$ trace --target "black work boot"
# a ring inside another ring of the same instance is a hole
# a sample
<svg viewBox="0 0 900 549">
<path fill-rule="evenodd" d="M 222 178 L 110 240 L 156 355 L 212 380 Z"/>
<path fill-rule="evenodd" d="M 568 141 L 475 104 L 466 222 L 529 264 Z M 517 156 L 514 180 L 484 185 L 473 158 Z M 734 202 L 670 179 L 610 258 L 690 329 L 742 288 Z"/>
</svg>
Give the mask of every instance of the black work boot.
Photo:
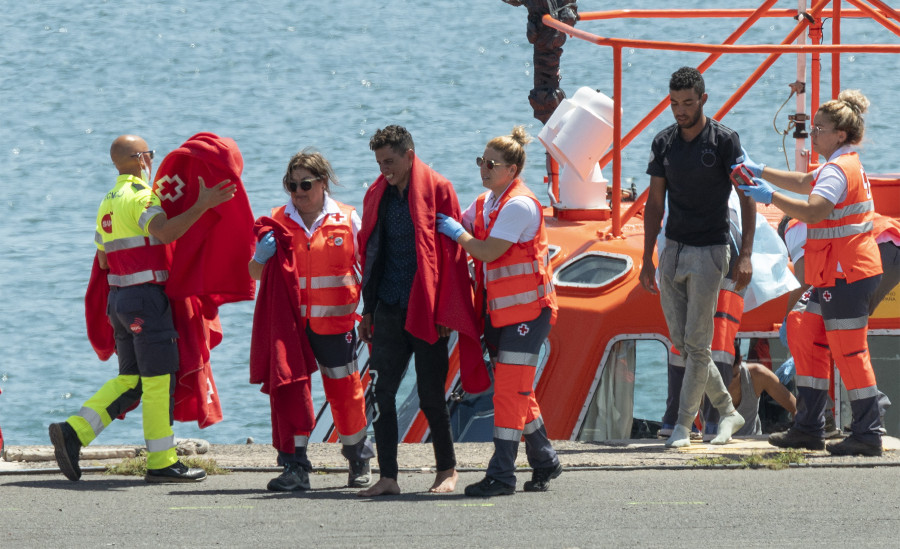
<svg viewBox="0 0 900 549">
<path fill-rule="evenodd" d="M 268 482 L 267 489 L 271 491 L 289 491 L 310 490 L 309 472 L 298 463 L 285 463 L 283 472 L 277 477 Z"/>
<path fill-rule="evenodd" d="M 550 480 L 558 478 L 563 471 L 562 465 L 559 463 L 555 466 L 540 468 L 533 468 L 532 480 L 524 482 L 524 491 L 529 492 L 543 492 L 548 490 Z"/>
<path fill-rule="evenodd" d="M 826 446 L 823 438 L 803 432 L 792 427 L 787 431 L 779 433 L 773 433 L 768 438 L 768 443 L 776 447 L 787 448 L 793 448 L 797 449 L 802 448 L 812 450 L 823 450 Z"/>
<path fill-rule="evenodd" d="M 144 480 L 149 483 L 172 483 L 199 482 L 205 480 L 207 476 L 206 470 L 199 468 L 190 468 L 185 465 L 179 460 L 168 467 L 160 469 L 148 469 Z"/>
<path fill-rule="evenodd" d="M 348 481 L 347 486 L 353 488 L 365 488 L 372 484 L 372 479 L 370 471 L 370 464 L 368 459 L 363 460 L 349 460 L 349 464 Z"/>
<path fill-rule="evenodd" d="M 82 445 L 73 427 L 66 422 L 54 423 L 49 426 L 49 436 L 54 448 L 56 461 L 61 471 L 69 480 L 74 481 L 79 480 L 82 474 L 79 464 L 80 450 Z"/>
<path fill-rule="evenodd" d="M 852 435 L 839 442 L 832 442 L 827 444 L 826 449 L 831 455 L 842 456 L 860 455 L 867 456 L 881 456 L 883 451 L 882 443 L 872 444 L 861 441 L 855 438 Z"/>
<path fill-rule="evenodd" d="M 511 495 L 515 493 L 515 486 L 504 483 L 489 476 L 487 476 L 477 483 L 469 485 L 465 489 L 465 495 L 471 497 L 491 497 L 501 495 Z"/>
</svg>

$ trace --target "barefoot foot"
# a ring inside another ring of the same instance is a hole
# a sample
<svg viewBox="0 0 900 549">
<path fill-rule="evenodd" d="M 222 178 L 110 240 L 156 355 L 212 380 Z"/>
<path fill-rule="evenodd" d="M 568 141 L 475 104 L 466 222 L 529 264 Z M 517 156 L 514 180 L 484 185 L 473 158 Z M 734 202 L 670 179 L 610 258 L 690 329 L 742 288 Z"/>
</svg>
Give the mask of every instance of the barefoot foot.
<svg viewBox="0 0 900 549">
<path fill-rule="evenodd" d="M 399 495 L 401 492 L 400 488 L 396 479 L 381 477 L 375 484 L 367 489 L 357 493 L 357 497 L 372 497 L 384 495 Z"/>
<path fill-rule="evenodd" d="M 428 491 L 432 493 L 450 493 L 454 491 L 459 477 L 455 467 L 447 470 L 437 472 L 434 484 L 432 486 Z"/>
</svg>

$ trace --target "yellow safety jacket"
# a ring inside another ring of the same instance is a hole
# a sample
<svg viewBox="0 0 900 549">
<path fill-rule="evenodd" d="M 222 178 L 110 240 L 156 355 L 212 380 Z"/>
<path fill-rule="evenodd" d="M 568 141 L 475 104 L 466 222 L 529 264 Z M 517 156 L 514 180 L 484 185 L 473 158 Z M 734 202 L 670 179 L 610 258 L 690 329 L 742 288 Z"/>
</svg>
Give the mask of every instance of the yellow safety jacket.
<svg viewBox="0 0 900 549">
<path fill-rule="evenodd" d="M 164 213 L 159 200 L 148 184 L 139 178 L 131 175 L 119 175 L 113 189 L 106 194 L 98 209 L 95 242 L 99 250 L 105 252 L 109 266 L 108 281 L 111 286 L 129 286 L 146 283 L 164 284 L 168 278 L 169 252 L 163 243 L 151 235 L 147 229 L 150 221 L 155 215 Z"/>
</svg>

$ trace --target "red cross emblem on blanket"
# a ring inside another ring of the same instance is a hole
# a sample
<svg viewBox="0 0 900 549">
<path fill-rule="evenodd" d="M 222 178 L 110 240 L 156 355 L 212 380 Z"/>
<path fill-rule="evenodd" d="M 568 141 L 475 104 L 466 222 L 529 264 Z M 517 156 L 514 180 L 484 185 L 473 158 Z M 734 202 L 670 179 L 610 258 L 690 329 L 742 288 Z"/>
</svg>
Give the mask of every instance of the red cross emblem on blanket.
<svg viewBox="0 0 900 549">
<path fill-rule="evenodd" d="M 517 329 L 517 330 L 520 336 L 524 336 L 528 334 L 530 330 L 527 324 L 523 323 L 522 324 L 521 323 Z"/>
<path fill-rule="evenodd" d="M 827 290 L 822 293 L 822 295 L 823 299 L 827 302 L 830 302 L 832 298 L 832 294 L 828 291 Z"/>
<path fill-rule="evenodd" d="M 184 190 L 185 184 L 177 174 L 173 177 L 167 175 L 157 180 L 156 183 L 157 188 L 156 193 L 160 200 L 168 200 L 174 203 L 184 195 Z"/>
</svg>

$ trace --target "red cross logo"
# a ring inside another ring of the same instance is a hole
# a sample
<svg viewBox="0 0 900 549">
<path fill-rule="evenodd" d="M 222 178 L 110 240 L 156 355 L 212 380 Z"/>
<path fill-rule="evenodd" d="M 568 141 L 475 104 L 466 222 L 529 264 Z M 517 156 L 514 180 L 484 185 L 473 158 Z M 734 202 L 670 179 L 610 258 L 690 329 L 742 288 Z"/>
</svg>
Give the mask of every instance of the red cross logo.
<svg viewBox="0 0 900 549">
<path fill-rule="evenodd" d="M 168 200 L 174 203 L 184 195 L 184 190 L 185 184 L 177 174 L 173 177 L 167 175 L 159 179 L 155 182 L 156 186 L 156 193 L 160 200 Z"/>
<path fill-rule="evenodd" d="M 811 290 L 807 290 L 803 293 L 802 298 L 803 299 L 808 301 L 810 299 L 811 295 Z"/>
<path fill-rule="evenodd" d="M 524 336 L 528 334 L 530 330 L 527 324 L 523 323 L 522 324 L 521 323 L 517 329 L 517 330 L 520 336 Z"/>
<path fill-rule="evenodd" d="M 348 344 L 352 343 L 353 340 L 353 336 L 351 332 L 347 332 L 345 336 L 345 339 Z"/>
<path fill-rule="evenodd" d="M 823 299 L 827 302 L 830 302 L 832 297 L 832 294 L 828 291 L 827 290 L 822 293 L 822 295 Z"/>
<path fill-rule="evenodd" d="M 339 212 L 331 215 L 336 223 L 341 223 L 343 222 L 345 218 L 342 213 Z"/>
</svg>

